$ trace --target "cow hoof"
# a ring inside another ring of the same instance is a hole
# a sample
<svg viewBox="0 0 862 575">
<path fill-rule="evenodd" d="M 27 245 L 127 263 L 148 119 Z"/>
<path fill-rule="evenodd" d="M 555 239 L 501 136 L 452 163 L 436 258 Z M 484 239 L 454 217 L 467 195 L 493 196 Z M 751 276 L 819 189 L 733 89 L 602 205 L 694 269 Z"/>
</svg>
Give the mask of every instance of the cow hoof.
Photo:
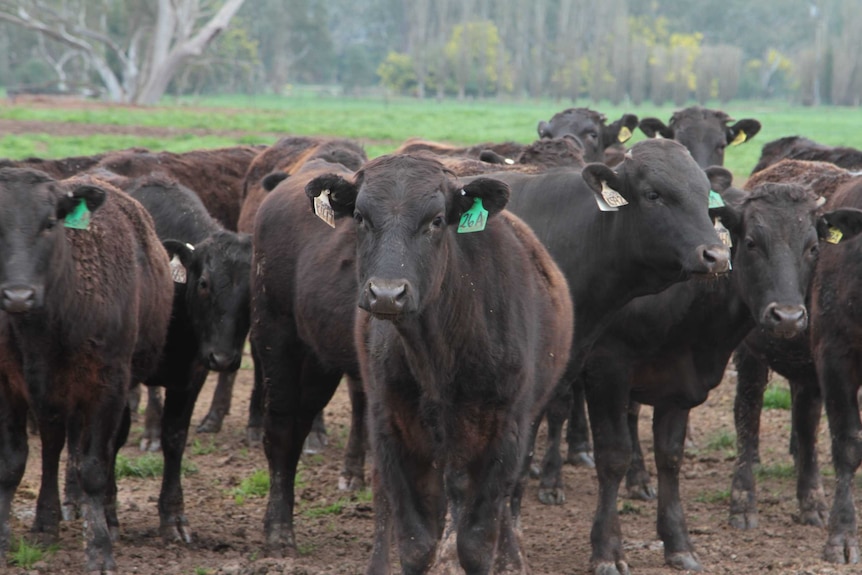
<svg viewBox="0 0 862 575">
<path fill-rule="evenodd" d="M 164 521 L 160 528 L 160 532 L 163 539 L 168 542 L 179 542 L 189 544 L 192 540 L 191 531 L 187 519 L 181 515 L 170 520 Z"/>
<path fill-rule="evenodd" d="M 328 439 L 325 433 L 323 433 L 316 431 L 312 431 L 306 438 L 303 448 L 303 453 L 308 454 L 316 454 L 322 452 L 328 443 Z"/>
<path fill-rule="evenodd" d="M 266 557 L 277 559 L 292 558 L 296 558 L 298 554 L 296 549 L 295 542 L 292 532 L 286 530 L 276 529 L 267 536 L 264 551 Z"/>
<path fill-rule="evenodd" d="M 558 487 L 549 488 L 545 487 L 540 487 L 538 491 L 538 498 L 540 502 L 546 505 L 562 505 L 565 501 L 565 494 L 563 489 Z"/>
<path fill-rule="evenodd" d="M 821 509 L 809 509 L 807 510 L 803 510 L 798 517 L 794 517 L 797 523 L 807 526 L 812 526 L 822 528 L 826 526 L 828 522 L 828 511 Z"/>
<path fill-rule="evenodd" d="M 81 511 L 80 507 L 76 504 L 70 503 L 64 503 L 61 507 L 61 516 L 64 521 L 73 521 L 82 517 Z"/>
<path fill-rule="evenodd" d="M 753 529 L 758 527 L 758 515 L 756 511 L 751 512 L 741 512 L 731 513 L 729 520 L 730 526 L 736 529 L 743 530 Z"/>
<path fill-rule="evenodd" d="M 532 463 L 529 468 L 529 477 L 532 479 L 537 479 L 541 477 L 541 469 L 538 464 Z"/>
<path fill-rule="evenodd" d="M 118 526 L 109 526 L 108 529 L 110 539 L 112 543 L 117 543 L 120 538 L 120 530 Z"/>
<path fill-rule="evenodd" d="M 843 564 L 855 564 L 859 563 L 860 557 L 858 543 L 858 539 L 853 535 L 845 533 L 829 537 L 823 554 L 824 560 L 832 563 Z"/>
<path fill-rule="evenodd" d="M 578 467 L 595 468 L 595 462 L 591 454 L 587 451 L 578 451 L 576 452 L 569 452 L 566 459 L 566 463 Z"/>
<path fill-rule="evenodd" d="M 160 439 L 149 438 L 145 436 L 141 440 L 139 446 L 140 451 L 151 452 L 158 452 L 161 448 L 161 444 Z"/>
<path fill-rule="evenodd" d="M 594 575 L 631 575 L 627 563 L 624 561 L 620 560 L 615 563 L 613 562 L 604 562 L 597 564 L 594 570 Z"/>
<path fill-rule="evenodd" d="M 210 411 L 205 417 L 203 421 L 199 425 L 196 430 L 199 433 L 217 433 L 221 430 L 223 419 Z"/>
<path fill-rule="evenodd" d="M 703 568 L 692 552 L 677 552 L 666 555 L 666 563 L 670 566 L 680 570 L 701 572 Z"/>
<path fill-rule="evenodd" d="M 628 498 L 633 500 L 648 501 L 656 499 L 656 491 L 648 482 L 646 483 L 627 486 Z"/>
<path fill-rule="evenodd" d="M 343 474 L 339 477 L 338 488 L 341 491 L 354 492 L 364 490 L 366 485 L 363 476 L 355 476 L 348 474 Z"/>
<path fill-rule="evenodd" d="M 249 446 L 257 446 L 261 444 L 263 440 L 264 432 L 262 427 L 253 427 L 249 426 L 246 430 L 246 440 Z"/>
</svg>

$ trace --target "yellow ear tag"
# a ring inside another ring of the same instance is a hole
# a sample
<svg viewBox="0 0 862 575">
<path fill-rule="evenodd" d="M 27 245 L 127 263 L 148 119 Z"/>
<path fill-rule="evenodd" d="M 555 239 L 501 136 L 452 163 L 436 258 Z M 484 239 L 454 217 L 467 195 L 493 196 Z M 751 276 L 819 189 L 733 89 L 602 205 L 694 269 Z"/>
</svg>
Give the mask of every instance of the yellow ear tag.
<svg viewBox="0 0 862 575">
<path fill-rule="evenodd" d="M 826 238 L 825 238 L 828 243 L 835 244 L 839 243 L 843 237 L 843 233 L 837 228 L 831 225 L 828 229 L 828 234 Z"/>
<path fill-rule="evenodd" d="M 330 190 L 323 190 L 318 196 L 314 198 L 313 203 L 314 212 L 317 216 L 331 227 L 335 229 L 335 215 L 329 200 Z"/>
<path fill-rule="evenodd" d="M 738 145 L 743 143 L 747 140 L 747 136 L 745 132 L 741 129 L 736 136 L 730 144 L 732 146 Z"/>
<path fill-rule="evenodd" d="M 618 135 L 618 140 L 620 143 L 624 143 L 632 137 L 632 132 L 625 126 L 620 128 Z"/>
</svg>

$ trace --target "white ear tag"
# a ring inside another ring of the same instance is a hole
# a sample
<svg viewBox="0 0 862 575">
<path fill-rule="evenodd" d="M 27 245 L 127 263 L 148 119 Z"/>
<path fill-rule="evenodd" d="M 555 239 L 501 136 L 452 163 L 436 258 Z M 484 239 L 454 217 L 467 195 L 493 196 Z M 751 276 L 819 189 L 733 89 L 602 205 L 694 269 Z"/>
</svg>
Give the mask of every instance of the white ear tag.
<svg viewBox="0 0 862 575">
<path fill-rule="evenodd" d="M 732 248 L 732 241 L 730 233 L 728 229 L 722 223 L 720 218 L 714 218 L 714 227 L 717 234 L 724 245 L 728 248 Z"/>
<path fill-rule="evenodd" d="M 619 207 L 629 204 L 621 194 L 608 187 L 606 182 L 602 181 L 602 185 L 601 196 L 596 195 L 596 201 L 600 210 L 603 211 L 618 211 Z"/>
<path fill-rule="evenodd" d="M 515 163 L 515 161 L 510 158 L 505 158 L 504 161 L 505 164 L 510 165 L 514 165 Z"/>
<path fill-rule="evenodd" d="M 313 203 L 314 212 L 317 216 L 331 227 L 335 229 L 335 215 L 329 200 L 330 190 L 323 190 L 318 196 L 314 198 Z"/>
<path fill-rule="evenodd" d="M 171 275 L 174 282 L 183 284 L 187 283 L 187 273 L 177 254 L 174 255 L 169 264 Z"/>
</svg>

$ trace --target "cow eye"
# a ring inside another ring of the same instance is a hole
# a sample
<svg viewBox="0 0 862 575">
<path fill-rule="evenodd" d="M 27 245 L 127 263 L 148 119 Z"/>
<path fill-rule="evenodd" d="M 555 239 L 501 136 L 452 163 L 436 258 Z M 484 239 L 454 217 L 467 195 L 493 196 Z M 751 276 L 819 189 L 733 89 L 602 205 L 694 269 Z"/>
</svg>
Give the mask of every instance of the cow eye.
<svg viewBox="0 0 862 575">
<path fill-rule="evenodd" d="M 354 219 L 357 224 L 362 224 L 364 220 L 362 214 L 357 211 L 358 212 L 354 212 L 354 216 L 353 214 Z"/>
<path fill-rule="evenodd" d="M 433 219 L 431 223 L 431 227 L 434 229 L 438 229 L 442 228 L 445 223 L 445 219 L 441 216 L 438 215 Z"/>
<path fill-rule="evenodd" d="M 54 218 L 49 218 L 45 223 L 43 227 L 44 230 L 49 230 L 53 229 L 56 225 L 58 221 Z"/>
<path fill-rule="evenodd" d="M 598 133 L 596 132 L 590 132 L 586 134 L 588 138 L 594 139 L 594 140 L 598 138 Z"/>
<path fill-rule="evenodd" d="M 646 192 L 645 196 L 647 200 L 651 201 L 655 201 L 659 199 L 660 198 L 660 194 L 654 190 L 651 190 Z"/>
<path fill-rule="evenodd" d="M 752 238 L 748 237 L 744 240 L 745 245 L 747 249 L 752 250 L 756 248 L 757 246 L 755 242 Z"/>
<path fill-rule="evenodd" d="M 201 277 L 199 280 L 198 285 L 200 290 L 202 291 L 206 291 L 209 287 L 209 283 L 206 277 Z"/>
<path fill-rule="evenodd" d="M 815 242 L 810 246 L 808 250 L 809 254 L 813 257 L 818 255 L 819 253 L 819 244 Z"/>
</svg>

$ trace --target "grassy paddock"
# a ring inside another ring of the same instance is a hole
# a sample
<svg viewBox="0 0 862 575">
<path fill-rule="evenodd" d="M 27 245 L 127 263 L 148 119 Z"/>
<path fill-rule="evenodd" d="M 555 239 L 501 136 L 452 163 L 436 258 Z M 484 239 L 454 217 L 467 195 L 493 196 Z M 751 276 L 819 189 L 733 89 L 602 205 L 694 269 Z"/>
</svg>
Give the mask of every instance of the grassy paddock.
<svg viewBox="0 0 862 575">
<path fill-rule="evenodd" d="M 10 135 L 0 138 L 0 156 L 16 159 L 29 156 L 58 157 L 89 154 L 132 146 L 176 152 L 244 143 L 268 143 L 283 135 L 328 135 L 354 138 L 364 143 L 371 157 L 389 152 L 406 139 L 414 136 L 459 144 L 511 140 L 526 143 L 536 139 L 536 123 L 573 104 L 569 102 L 539 101 L 511 102 L 485 101 L 419 101 L 411 99 L 349 99 L 316 94 L 289 97 L 271 96 L 226 96 L 198 99 L 169 99 L 166 105 L 155 107 L 73 105 L 68 103 L 61 107 L 10 105 L 0 108 L 0 118 L 57 122 L 162 127 L 178 130 L 213 130 L 221 133 L 203 136 L 184 135 L 166 138 L 97 135 L 90 137 L 58 137 L 45 134 Z M 862 147 L 862 108 L 817 107 L 813 108 L 794 107 L 780 102 L 735 102 L 722 108 L 735 118 L 753 117 L 761 121 L 763 129 L 752 142 L 727 149 L 726 166 L 734 172 L 740 184 L 757 161 L 762 144 L 780 137 L 799 134 L 826 144 Z M 612 120 L 629 111 L 641 117 L 656 116 L 667 122 L 676 107 L 645 105 L 639 107 L 577 102 L 603 112 Z M 637 130 L 631 144 L 645 137 Z M 228 131 L 238 134 L 221 135 Z"/>
</svg>

